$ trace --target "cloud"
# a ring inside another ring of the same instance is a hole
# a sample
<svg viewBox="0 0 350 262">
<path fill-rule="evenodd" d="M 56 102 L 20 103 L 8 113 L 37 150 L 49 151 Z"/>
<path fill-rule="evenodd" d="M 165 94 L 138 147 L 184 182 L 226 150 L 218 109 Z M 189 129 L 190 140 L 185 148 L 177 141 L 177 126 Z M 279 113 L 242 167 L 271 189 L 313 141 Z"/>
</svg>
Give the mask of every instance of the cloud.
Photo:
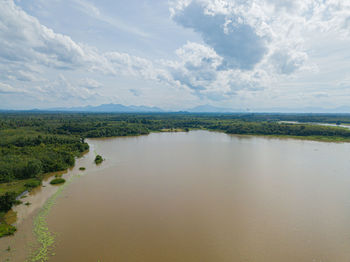
<svg viewBox="0 0 350 262">
<path fill-rule="evenodd" d="M 79 85 L 82 87 L 89 89 L 96 89 L 102 87 L 103 85 L 99 82 L 93 79 L 89 78 L 84 78 L 86 79 L 81 79 Z"/>
<path fill-rule="evenodd" d="M 329 97 L 329 94 L 325 92 L 315 92 L 317 93 L 311 94 L 316 98 L 325 98 Z"/>
<path fill-rule="evenodd" d="M 350 1 L 340 0 L 205 0 L 183 0 L 173 1 L 171 5 L 171 17 L 177 24 L 198 34 L 202 40 L 197 42 L 190 41 L 174 50 L 173 58 L 151 59 L 117 51 L 104 52 L 94 47 L 74 41 L 71 37 L 56 32 L 40 23 L 38 19 L 26 13 L 12 0 L 3 0 L 0 12 L 0 80 L 7 84 L 1 84 L 2 93 L 26 92 L 43 100 L 68 100 L 73 98 L 86 101 L 102 95 L 107 83 L 113 78 L 118 81 L 120 76 L 146 81 L 159 83 L 165 88 L 185 90 L 189 94 L 201 99 L 210 99 L 215 101 L 256 96 L 266 90 L 275 94 L 280 92 L 270 90 L 282 88 L 302 75 L 322 64 L 334 50 L 327 49 L 335 41 L 346 50 L 349 42 Z M 121 29 L 131 31 L 135 29 L 105 15 L 95 6 L 86 0 L 74 0 L 75 5 L 87 14 Z M 135 96 L 141 96 L 137 89 L 128 87 L 129 92 Z M 142 37 L 142 31 L 133 33 Z M 298 85 L 307 86 L 307 81 Z M 343 67 L 349 64 L 343 61 Z M 313 89 L 310 94 L 316 94 Z"/>
<path fill-rule="evenodd" d="M 138 89 L 129 89 L 129 90 L 133 95 L 137 97 L 141 95 L 143 93 Z"/>
<path fill-rule="evenodd" d="M 231 1 L 220 0 L 178 0 L 171 3 L 170 11 L 173 20 L 180 25 L 193 30 L 201 36 L 207 49 L 215 52 L 217 61 L 221 61 L 220 65 L 204 61 L 208 58 L 201 53 L 193 53 L 201 63 L 196 67 L 182 57 L 188 56 L 188 45 L 179 50 L 187 50 L 187 54 L 179 58 L 183 60 L 172 72 L 174 78 L 192 89 L 199 95 L 205 95 L 210 99 L 213 92 L 215 97 L 229 97 L 244 93 L 254 92 L 276 86 L 278 82 L 282 82 L 293 79 L 302 72 L 317 72 L 317 64 L 310 62 L 310 51 L 307 47 L 306 42 L 312 43 L 314 35 L 322 35 L 326 38 L 333 34 L 340 39 L 349 39 L 350 11 L 350 2 L 343 0 L 238 0 Z M 197 60 L 191 56 L 191 61 Z"/>
<path fill-rule="evenodd" d="M 0 94 L 7 94 L 20 93 L 24 93 L 27 91 L 21 88 L 12 87 L 11 85 L 5 83 L 1 83 L 0 81 Z"/>
<path fill-rule="evenodd" d="M 32 88 L 31 93 L 36 95 L 39 99 L 43 100 L 46 99 L 51 102 L 54 102 L 58 100 L 65 101 L 70 101 L 78 99 L 78 100 L 83 101 L 88 100 L 100 95 L 90 87 L 77 85 L 69 79 L 67 79 L 64 75 L 60 74 L 57 78 L 51 81 L 36 87 Z"/>
<path fill-rule="evenodd" d="M 181 9 L 174 13 L 173 18 L 177 23 L 187 28 L 190 28 L 201 35 L 205 43 L 214 49 L 216 53 L 224 58 L 223 65 L 226 68 L 252 69 L 257 63 L 261 61 L 265 53 L 267 52 L 266 41 L 263 36 L 259 36 L 256 31 L 251 25 L 244 23 L 240 23 L 240 17 L 234 15 L 229 15 L 209 10 L 209 3 L 202 1 L 191 1 L 185 8 Z"/>
<path fill-rule="evenodd" d="M 264 88 L 264 85 L 268 83 L 270 78 L 265 71 L 258 69 L 251 70 L 229 69 L 222 70 L 222 64 L 224 63 L 224 59 L 216 53 L 214 49 L 208 46 L 199 44 L 198 43 L 188 42 L 187 44 L 177 50 L 176 52 L 178 59 L 177 61 L 168 61 L 166 70 L 170 72 L 173 81 L 178 82 L 180 86 L 191 89 L 190 90 L 195 94 L 201 98 L 208 98 L 212 100 L 220 100 L 227 99 L 238 94 L 238 92 L 255 92 Z"/>
<path fill-rule="evenodd" d="M 32 82 L 27 84 L 29 88 L 33 92 L 40 91 L 42 95 L 50 96 L 54 93 L 59 98 L 65 97 L 54 90 L 56 88 L 61 88 L 72 93 L 77 97 L 80 95 L 84 99 L 90 95 L 89 90 L 102 86 L 102 84 L 94 80 L 87 78 L 73 87 L 69 82 L 63 79 L 66 72 L 74 72 L 77 74 L 82 74 L 82 72 L 116 76 L 121 74 L 128 75 L 132 75 L 149 79 L 158 79 L 157 75 L 161 75 L 160 71 L 156 73 L 151 61 L 124 53 L 115 52 L 103 53 L 93 47 L 80 43 L 75 42 L 69 36 L 57 33 L 40 23 L 37 18 L 29 15 L 16 5 L 13 0 L 4 0 L 0 9 L 0 79 L 13 81 L 13 86 L 21 85 L 15 81 L 28 82 Z M 61 80 L 59 81 L 53 79 L 57 74 L 61 75 Z M 37 82 L 35 89 L 33 82 Z M 7 86 L 6 90 L 10 90 Z"/>
<path fill-rule="evenodd" d="M 136 27 L 126 23 L 120 20 L 116 17 L 111 17 L 101 12 L 99 8 L 96 7 L 96 6 L 89 2 L 84 0 L 74 0 L 74 3 L 86 14 L 94 18 L 110 25 L 120 30 L 137 35 L 138 36 L 147 38 L 151 36 L 150 35 Z"/>
<path fill-rule="evenodd" d="M 39 62 L 51 66 L 62 67 L 74 64 L 81 64 L 84 59 L 84 52 L 81 47 L 74 42 L 68 37 L 60 34 L 56 34 L 50 29 L 40 24 L 38 20 L 28 15 L 14 4 L 14 2 L 10 0 L 4 0 L 0 12 L 1 29 L 0 32 L 0 56 L 3 60 L 11 62 L 19 61 L 24 62 Z"/>
</svg>

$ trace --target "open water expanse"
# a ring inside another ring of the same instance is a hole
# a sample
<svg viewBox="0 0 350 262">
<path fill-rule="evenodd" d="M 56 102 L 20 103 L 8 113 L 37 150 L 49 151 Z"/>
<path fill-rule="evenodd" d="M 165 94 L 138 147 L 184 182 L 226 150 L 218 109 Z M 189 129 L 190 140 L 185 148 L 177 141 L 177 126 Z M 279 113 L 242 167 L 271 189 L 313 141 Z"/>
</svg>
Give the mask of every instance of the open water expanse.
<svg viewBox="0 0 350 262">
<path fill-rule="evenodd" d="M 48 214 L 47 221 L 50 232 L 56 232 L 54 254 L 49 256 L 49 261 L 74 261 L 167 262 L 321 262 L 350 262 L 350 144 L 320 142 L 247 136 L 236 136 L 204 131 L 192 131 L 187 133 L 154 133 L 147 136 L 87 140 L 91 148 L 90 152 L 77 161 L 77 166 L 63 177 L 82 174 L 65 187 Z M 43 190 L 32 194 L 32 207 L 18 206 L 18 233 L 13 237 L 1 239 L 0 244 L 2 248 L 11 245 L 11 261 L 21 261 L 30 248 L 21 248 L 27 242 L 36 240 L 31 234 L 32 222 L 46 195 L 53 195 L 48 184 Z M 97 168 L 93 162 L 95 152 L 107 159 Z M 86 172 L 78 171 L 79 166 L 86 166 Z M 24 208 L 33 208 L 32 213 L 24 212 Z M 7 253 L 1 252 L 4 258 Z"/>
</svg>

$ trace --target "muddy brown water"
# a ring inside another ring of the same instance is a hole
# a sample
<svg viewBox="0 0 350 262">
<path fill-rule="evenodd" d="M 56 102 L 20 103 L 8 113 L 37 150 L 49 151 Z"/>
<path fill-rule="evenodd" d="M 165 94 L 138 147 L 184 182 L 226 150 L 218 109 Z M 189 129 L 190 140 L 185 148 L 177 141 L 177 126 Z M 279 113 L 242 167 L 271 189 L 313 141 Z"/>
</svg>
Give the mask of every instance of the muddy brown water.
<svg viewBox="0 0 350 262">
<path fill-rule="evenodd" d="M 193 131 L 188 133 L 155 133 L 148 136 L 87 140 L 93 149 L 83 159 L 79 159 L 76 168 L 67 175 L 76 173 L 79 166 L 83 165 L 87 167 L 86 175 L 78 178 L 65 189 L 48 216 L 49 230 L 58 233 L 55 254 L 49 261 L 68 261 L 175 262 L 230 262 L 234 261 L 267 262 L 335 262 L 350 261 L 350 143 L 332 143 L 257 137 L 242 137 L 204 131 Z M 102 155 L 107 160 L 97 168 L 93 163 L 94 151 Z M 28 225 L 12 239 L 12 246 L 21 245 L 19 237 L 28 229 Z M 20 225 L 29 224 L 30 219 L 26 217 Z M 17 261 L 15 251 L 11 261 Z"/>
</svg>

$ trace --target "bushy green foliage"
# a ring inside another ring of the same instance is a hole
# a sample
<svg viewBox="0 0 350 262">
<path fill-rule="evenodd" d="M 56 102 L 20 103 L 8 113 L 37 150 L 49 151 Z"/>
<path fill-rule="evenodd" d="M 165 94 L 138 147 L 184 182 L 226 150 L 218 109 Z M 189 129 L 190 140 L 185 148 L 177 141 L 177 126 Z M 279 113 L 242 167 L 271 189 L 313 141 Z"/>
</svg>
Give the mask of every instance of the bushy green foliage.
<svg viewBox="0 0 350 262">
<path fill-rule="evenodd" d="M 103 161 L 103 160 L 102 156 L 98 155 L 96 155 L 94 162 L 97 164 L 101 164 Z"/>
<path fill-rule="evenodd" d="M 28 132 L 28 136 L 26 136 L 22 128 L 18 129 L 12 130 L 0 130 L 0 135 L 1 139 L 0 146 L 0 182 L 7 182 L 19 179 L 23 179 L 39 177 L 41 174 L 51 172 L 64 170 L 74 165 L 75 157 L 79 155 L 83 152 L 88 149 L 88 145 L 82 142 L 80 138 L 76 136 L 49 135 L 40 135 L 29 129 Z"/>
<path fill-rule="evenodd" d="M 16 193 L 14 192 L 6 192 L 5 194 L 1 195 L 0 196 L 0 212 L 6 212 L 11 209 L 12 205 L 15 203 L 16 199 Z"/>
<path fill-rule="evenodd" d="M 28 181 L 25 185 L 25 187 L 29 188 L 33 188 L 37 187 L 41 185 L 41 181 L 36 179 L 35 179 Z"/>
<path fill-rule="evenodd" d="M 81 167 L 80 166 L 79 170 L 83 171 L 87 169 L 85 167 Z"/>
<path fill-rule="evenodd" d="M 56 178 L 52 180 L 51 179 L 50 184 L 52 184 L 53 185 L 65 183 L 66 180 L 62 178 Z"/>
<path fill-rule="evenodd" d="M 13 235 L 16 231 L 17 230 L 16 227 L 5 223 L 0 223 L 0 237 L 6 236 L 9 235 Z"/>
</svg>

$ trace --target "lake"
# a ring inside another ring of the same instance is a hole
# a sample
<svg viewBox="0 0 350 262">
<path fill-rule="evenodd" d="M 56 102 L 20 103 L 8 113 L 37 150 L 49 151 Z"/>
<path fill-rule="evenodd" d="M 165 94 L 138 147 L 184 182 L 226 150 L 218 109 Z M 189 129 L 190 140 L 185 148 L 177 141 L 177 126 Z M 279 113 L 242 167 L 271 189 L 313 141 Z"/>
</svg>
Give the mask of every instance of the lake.
<svg viewBox="0 0 350 262">
<path fill-rule="evenodd" d="M 91 147 L 90 152 L 77 162 L 77 166 L 69 174 L 77 173 L 79 165 L 87 168 L 86 174 L 76 179 L 64 189 L 48 216 L 48 224 L 51 231 L 57 232 L 55 254 L 49 261 L 84 261 L 171 262 L 230 262 L 234 261 L 267 262 L 319 262 L 350 261 L 350 143 L 333 143 L 248 136 L 237 136 L 205 131 L 192 131 L 187 133 L 154 133 L 146 136 L 87 140 Z M 92 163 L 95 153 L 101 154 L 106 160 L 98 168 Z"/>
</svg>

